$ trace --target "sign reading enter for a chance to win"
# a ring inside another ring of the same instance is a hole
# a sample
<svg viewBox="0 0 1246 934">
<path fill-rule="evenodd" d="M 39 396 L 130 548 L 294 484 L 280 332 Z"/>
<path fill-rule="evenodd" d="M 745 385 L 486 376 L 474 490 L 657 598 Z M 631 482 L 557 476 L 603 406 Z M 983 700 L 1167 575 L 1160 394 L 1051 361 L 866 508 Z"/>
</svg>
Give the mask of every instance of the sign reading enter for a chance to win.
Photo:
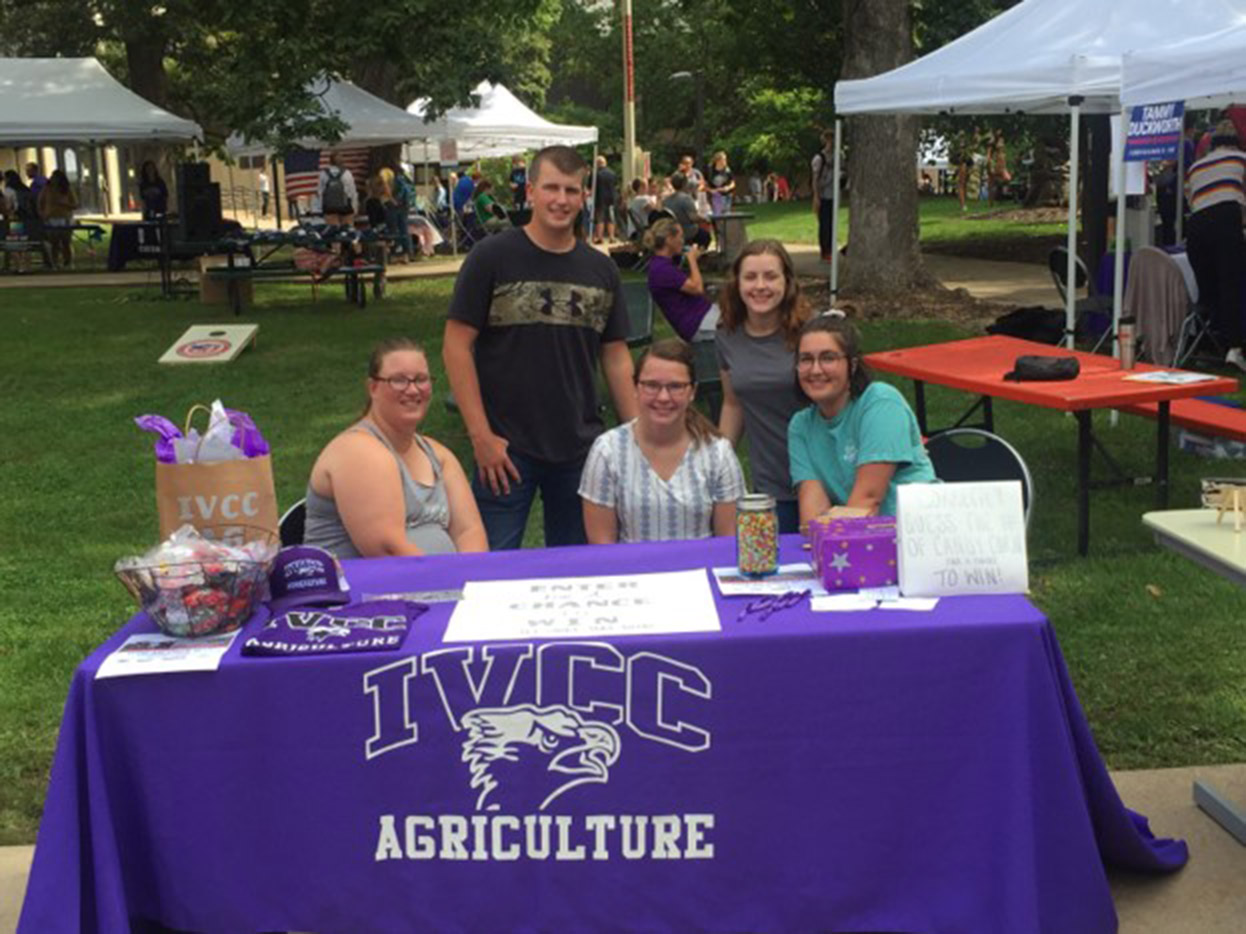
<svg viewBox="0 0 1246 934">
<path fill-rule="evenodd" d="M 1124 157 L 1127 161 L 1176 160 L 1182 136 L 1184 119 L 1184 101 L 1134 106 L 1129 117 L 1128 131 Z"/>
</svg>

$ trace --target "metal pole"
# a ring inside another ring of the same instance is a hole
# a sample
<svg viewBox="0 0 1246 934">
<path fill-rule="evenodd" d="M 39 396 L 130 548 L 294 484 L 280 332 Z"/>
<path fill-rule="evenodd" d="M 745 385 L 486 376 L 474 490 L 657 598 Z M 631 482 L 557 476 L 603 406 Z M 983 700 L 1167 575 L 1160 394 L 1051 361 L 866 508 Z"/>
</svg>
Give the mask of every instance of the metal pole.
<svg viewBox="0 0 1246 934">
<path fill-rule="evenodd" d="M 1068 227 L 1066 244 L 1067 254 L 1066 281 L 1066 326 L 1065 341 L 1068 348 L 1074 348 L 1076 320 L 1077 223 L 1078 211 L 1079 161 L 1080 135 L 1080 108 L 1083 98 L 1079 96 L 1071 96 L 1068 100 L 1070 107 L 1070 157 Z"/>
<path fill-rule="evenodd" d="M 1175 207 L 1176 213 L 1175 230 L 1176 242 L 1179 244 L 1183 242 L 1183 229 L 1185 198 L 1185 132 L 1185 115 L 1183 115 L 1181 137 L 1178 145 L 1176 177 L 1176 203 Z"/>
<path fill-rule="evenodd" d="M 842 131 L 842 119 L 836 118 L 834 128 L 833 180 L 834 185 L 832 201 L 832 250 L 830 268 L 829 295 L 829 309 L 834 310 L 837 297 L 839 254 L 838 241 L 838 223 L 841 194 L 840 190 Z"/>
<path fill-rule="evenodd" d="M 623 44 L 624 90 L 623 124 L 624 146 L 622 192 L 630 192 L 632 182 L 635 177 L 634 155 L 636 144 L 636 126 L 633 37 L 632 26 L 632 0 L 621 0 Z"/>
<path fill-rule="evenodd" d="M 1126 181 L 1125 158 L 1127 131 L 1125 115 L 1123 111 L 1117 117 L 1117 136 L 1119 148 L 1119 158 L 1116 168 L 1116 236 L 1113 284 L 1113 312 L 1111 330 L 1108 338 L 1113 345 L 1113 356 L 1119 356 L 1119 342 L 1115 340 L 1119 326 L 1123 303 L 1125 253 L 1124 248 L 1125 234 L 1126 200 L 1125 185 Z"/>
<path fill-rule="evenodd" d="M 591 182 L 592 197 L 592 201 L 589 207 L 588 236 L 590 241 L 594 235 L 595 231 L 596 200 L 598 196 L 597 185 L 597 179 L 598 165 L 597 161 L 598 151 L 598 143 L 594 142 Z"/>
</svg>

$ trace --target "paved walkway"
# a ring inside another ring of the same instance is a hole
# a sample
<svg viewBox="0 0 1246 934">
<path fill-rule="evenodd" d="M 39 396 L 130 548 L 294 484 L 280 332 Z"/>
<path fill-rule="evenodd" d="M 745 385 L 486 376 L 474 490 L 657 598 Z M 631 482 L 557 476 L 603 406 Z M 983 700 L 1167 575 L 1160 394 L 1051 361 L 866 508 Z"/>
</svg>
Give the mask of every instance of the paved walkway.
<svg viewBox="0 0 1246 934">
<path fill-rule="evenodd" d="M 923 263 L 948 288 L 966 290 L 976 298 L 1011 305 L 1059 307 L 1059 297 L 1044 266 L 992 261 L 935 254 L 923 254 Z M 138 288 L 158 285 L 158 273 L 154 267 L 145 265 L 141 268 L 117 273 L 88 273 L 0 275 L 0 289 L 36 287 L 125 287 Z M 389 267 L 388 277 L 395 281 L 418 278 L 456 275 L 464 258 L 439 256 L 419 260 L 409 265 L 397 264 Z M 799 276 L 829 277 L 829 265 L 822 262 L 816 245 L 792 244 L 789 249 Z M 197 282 L 197 272 L 179 271 L 178 276 Z M 716 278 L 721 274 L 713 273 L 709 277 Z"/>
<path fill-rule="evenodd" d="M 1246 803 L 1246 764 L 1118 772 L 1112 774 L 1122 798 L 1131 808 L 1146 815 L 1157 836 L 1182 838 L 1188 842 L 1191 854 L 1189 865 L 1173 876 L 1160 877 L 1112 872 L 1110 880 L 1120 922 L 1119 934 L 1172 934 L 1176 932 L 1197 932 L 1201 934 L 1239 934 L 1246 911 L 1246 848 L 1208 819 L 1191 801 L 1191 784 L 1195 777 L 1208 781 L 1238 802 Z M 0 847 L 0 934 L 14 932 L 34 847 Z"/>
</svg>

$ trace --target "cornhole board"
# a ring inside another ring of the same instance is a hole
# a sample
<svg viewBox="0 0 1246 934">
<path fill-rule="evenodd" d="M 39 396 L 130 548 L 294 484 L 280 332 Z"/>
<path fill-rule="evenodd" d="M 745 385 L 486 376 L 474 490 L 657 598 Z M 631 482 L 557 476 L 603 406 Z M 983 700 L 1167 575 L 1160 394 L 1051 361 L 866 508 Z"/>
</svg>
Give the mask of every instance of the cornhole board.
<svg viewBox="0 0 1246 934">
<path fill-rule="evenodd" d="M 226 363 L 235 359 L 246 347 L 255 342 L 259 326 L 255 324 L 192 325 L 172 344 L 157 361 L 162 364 Z"/>
</svg>

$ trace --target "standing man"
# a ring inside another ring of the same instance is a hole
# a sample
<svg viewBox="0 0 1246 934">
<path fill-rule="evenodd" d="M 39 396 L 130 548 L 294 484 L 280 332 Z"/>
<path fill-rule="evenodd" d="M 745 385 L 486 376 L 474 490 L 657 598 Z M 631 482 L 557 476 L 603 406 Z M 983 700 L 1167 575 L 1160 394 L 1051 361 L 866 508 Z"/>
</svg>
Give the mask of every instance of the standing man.
<svg viewBox="0 0 1246 934">
<path fill-rule="evenodd" d="M 615 221 L 615 207 L 618 191 L 618 182 L 616 174 L 608 168 L 606 156 L 598 156 L 596 186 L 593 193 L 594 201 L 594 242 L 601 243 L 603 233 L 607 243 L 614 241 L 616 228 Z"/>
<path fill-rule="evenodd" d="M 48 182 L 47 178 L 42 172 L 38 163 L 31 161 L 26 164 L 25 169 L 26 176 L 29 179 L 28 186 L 30 190 L 31 197 L 37 201 L 39 195 Z"/>
<path fill-rule="evenodd" d="M 258 174 L 258 187 L 261 198 L 261 216 L 267 217 L 268 213 L 271 191 L 270 182 L 265 169 L 261 168 Z"/>
<path fill-rule="evenodd" d="M 580 544 L 586 541 L 578 487 L 582 466 L 594 439 L 604 428 L 598 412 L 594 375 L 598 358 L 621 421 L 636 416 L 632 360 L 626 344 L 627 314 L 617 268 L 607 257 L 576 238 L 576 225 L 585 201 L 585 162 L 571 147 L 551 145 L 536 154 L 528 174 L 527 193 L 532 216 L 528 224 L 485 239 L 472 250 L 458 275 L 445 329 L 443 360 L 473 447 L 476 469 L 472 484 L 492 550 L 519 548 L 536 491 L 542 494 L 546 545 Z"/>
<path fill-rule="evenodd" d="M 828 130 L 822 133 L 823 148 L 812 159 L 812 180 L 813 210 L 818 220 L 819 239 L 822 261 L 830 262 L 835 248 L 834 237 L 834 207 L 835 183 L 833 167 L 834 151 L 834 131 Z"/>
</svg>

